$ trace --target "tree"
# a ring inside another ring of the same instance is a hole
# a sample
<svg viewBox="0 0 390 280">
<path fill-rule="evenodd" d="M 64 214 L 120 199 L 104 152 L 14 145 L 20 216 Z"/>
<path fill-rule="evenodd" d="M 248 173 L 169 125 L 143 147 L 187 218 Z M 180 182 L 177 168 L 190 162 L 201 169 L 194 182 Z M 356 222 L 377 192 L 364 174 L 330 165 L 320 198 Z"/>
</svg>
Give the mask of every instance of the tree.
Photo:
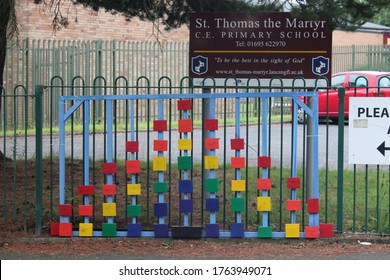
<svg viewBox="0 0 390 280">
<path fill-rule="evenodd" d="M 390 27 L 390 4 L 388 4 L 387 7 L 385 7 L 378 12 L 373 18 L 372 21 L 375 23 L 383 25 Z"/>
</svg>

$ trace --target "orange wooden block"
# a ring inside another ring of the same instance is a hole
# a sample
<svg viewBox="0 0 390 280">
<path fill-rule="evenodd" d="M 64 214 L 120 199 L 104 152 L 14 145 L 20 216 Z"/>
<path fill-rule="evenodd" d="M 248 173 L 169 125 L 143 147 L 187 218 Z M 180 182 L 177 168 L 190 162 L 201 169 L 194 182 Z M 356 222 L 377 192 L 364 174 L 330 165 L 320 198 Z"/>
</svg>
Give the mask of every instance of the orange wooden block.
<svg viewBox="0 0 390 280">
<path fill-rule="evenodd" d="M 257 189 L 260 190 L 271 190 L 272 184 L 272 183 L 271 179 L 267 178 L 258 178 L 257 181 Z"/>
<path fill-rule="evenodd" d="M 178 122 L 178 129 L 179 133 L 192 132 L 192 119 L 179 119 Z"/>
<path fill-rule="evenodd" d="M 138 160 L 127 160 L 126 163 L 126 173 L 129 174 L 136 174 L 140 173 L 140 161 Z"/>
<path fill-rule="evenodd" d="M 78 209 L 79 216 L 89 216 L 89 217 L 93 215 L 93 206 L 91 205 L 80 205 L 79 204 Z"/>
<path fill-rule="evenodd" d="M 116 195 L 116 185 L 114 184 L 104 184 L 102 187 L 102 194 L 105 195 Z"/>
<path fill-rule="evenodd" d="M 154 151 L 161 152 L 167 151 L 168 149 L 168 141 L 166 140 L 154 140 Z"/>
<path fill-rule="evenodd" d="M 319 227 L 317 226 L 306 226 L 305 229 L 305 236 L 306 238 L 315 239 L 319 238 Z"/>
<path fill-rule="evenodd" d="M 205 141 L 205 148 L 208 150 L 214 150 L 219 149 L 219 138 L 206 138 Z"/>
<path fill-rule="evenodd" d="M 286 202 L 287 210 L 290 211 L 297 211 L 301 210 L 301 200 L 287 200 Z"/>
<path fill-rule="evenodd" d="M 232 157 L 231 160 L 231 164 L 232 168 L 237 168 L 237 169 L 241 168 L 245 168 L 245 157 Z"/>
<path fill-rule="evenodd" d="M 73 233 L 72 230 L 72 223 L 59 223 L 59 236 L 70 237 L 71 237 Z"/>
</svg>

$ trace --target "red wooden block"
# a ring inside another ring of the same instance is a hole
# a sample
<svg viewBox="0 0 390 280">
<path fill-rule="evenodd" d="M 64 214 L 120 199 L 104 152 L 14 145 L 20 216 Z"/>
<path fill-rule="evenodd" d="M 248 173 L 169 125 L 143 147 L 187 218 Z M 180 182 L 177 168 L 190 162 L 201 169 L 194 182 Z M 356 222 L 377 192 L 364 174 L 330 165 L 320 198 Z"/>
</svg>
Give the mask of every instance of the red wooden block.
<svg viewBox="0 0 390 280">
<path fill-rule="evenodd" d="M 117 171 L 117 164 L 112 162 L 108 163 L 108 162 L 102 164 L 102 173 L 107 174 L 115 174 Z"/>
<path fill-rule="evenodd" d="M 189 99 L 185 100 L 178 100 L 177 104 L 178 108 L 178 110 L 191 110 L 192 108 L 191 100 Z"/>
<path fill-rule="evenodd" d="M 244 139 L 240 138 L 236 138 L 238 139 L 231 139 L 231 149 L 234 150 L 239 150 L 244 149 Z"/>
<path fill-rule="evenodd" d="M 272 184 L 271 179 L 267 178 L 258 178 L 257 181 L 257 189 L 260 190 L 271 190 Z"/>
<path fill-rule="evenodd" d="M 271 157 L 267 156 L 259 156 L 258 159 L 258 167 L 261 168 L 270 168 L 271 166 Z"/>
<path fill-rule="evenodd" d="M 140 173 L 141 168 L 140 167 L 140 161 L 138 160 L 127 160 L 126 163 L 126 173 L 129 174 L 136 174 Z"/>
<path fill-rule="evenodd" d="M 102 194 L 105 195 L 116 195 L 116 185 L 114 184 L 104 184 L 102 187 Z"/>
<path fill-rule="evenodd" d="M 91 205 L 80 205 L 79 204 L 78 209 L 79 216 L 87 216 L 91 217 L 93 214 L 93 206 Z"/>
<path fill-rule="evenodd" d="M 179 119 L 178 122 L 178 129 L 179 133 L 192 132 L 192 119 Z"/>
<path fill-rule="evenodd" d="M 301 200 L 287 200 L 286 202 L 287 210 L 290 211 L 297 211 L 301 210 Z"/>
<path fill-rule="evenodd" d="M 72 205 L 68 204 L 63 204 L 59 206 L 59 215 L 62 216 L 68 216 L 68 217 L 72 216 Z"/>
<path fill-rule="evenodd" d="M 95 189 L 93 185 L 79 185 L 78 188 L 78 195 L 94 195 Z"/>
<path fill-rule="evenodd" d="M 319 229 L 320 232 L 319 235 L 320 238 L 333 238 L 333 224 L 320 224 Z"/>
<path fill-rule="evenodd" d="M 168 141 L 166 140 L 154 140 L 154 151 L 161 152 L 167 151 L 168 147 Z"/>
<path fill-rule="evenodd" d="M 299 189 L 300 187 L 300 178 L 298 177 L 289 177 L 291 178 L 287 178 L 287 188 L 290 189 Z"/>
<path fill-rule="evenodd" d="M 65 236 L 71 237 L 72 235 L 72 223 L 59 223 L 59 236 L 62 236 L 67 237 Z"/>
<path fill-rule="evenodd" d="M 138 153 L 139 151 L 139 145 L 138 141 L 127 141 L 126 144 L 126 152 L 131 152 Z"/>
<path fill-rule="evenodd" d="M 315 226 L 306 226 L 305 229 L 305 237 L 307 238 L 311 238 L 315 239 L 319 238 L 319 227 Z"/>
<path fill-rule="evenodd" d="M 219 149 L 219 138 L 206 138 L 205 141 L 205 148 L 208 150 L 214 150 Z"/>
<path fill-rule="evenodd" d="M 214 130 L 218 130 L 218 119 L 205 119 L 204 122 L 204 129 L 207 130 L 211 131 Z"/>
<path fill-rule="evenodd" d="M 310 198 L 307 202 L 308 206 L 308 213 L 311 214 L 319 213 L 319 199 Z"/>
<path fill-rule="evenodd" d="M 53 236 L 59 236 L 59 224 L 61 223 L 57 222 L 50 222 L 50 235 Z"/>
<path fill-rule="evenodd" d="M 232 157 L 231 160 L 231 164 L 232 168 L 245 168 L 245 157 Z"/>
<path fill-rule="evenodd" d="M 154 131 L 167 131 L 167 121 L 165 120 L 154 120 L 153 125 L 154 123 Z"/>
</svg>

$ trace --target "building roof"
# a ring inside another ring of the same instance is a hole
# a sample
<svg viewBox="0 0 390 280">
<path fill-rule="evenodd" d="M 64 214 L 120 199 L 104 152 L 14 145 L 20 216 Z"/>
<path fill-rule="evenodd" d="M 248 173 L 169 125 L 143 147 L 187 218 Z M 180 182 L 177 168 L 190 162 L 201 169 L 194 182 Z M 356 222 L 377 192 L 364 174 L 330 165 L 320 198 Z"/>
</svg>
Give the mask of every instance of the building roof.
<svg viewBox="0 0 390 280">
<path fill-rule="evenodd" d="M 390 33 L 390 27 L 373 23 L 369 22 L 367 22 L 361 26 L 355 31 L 360 32 L 377 33 Z"/>
</svg>

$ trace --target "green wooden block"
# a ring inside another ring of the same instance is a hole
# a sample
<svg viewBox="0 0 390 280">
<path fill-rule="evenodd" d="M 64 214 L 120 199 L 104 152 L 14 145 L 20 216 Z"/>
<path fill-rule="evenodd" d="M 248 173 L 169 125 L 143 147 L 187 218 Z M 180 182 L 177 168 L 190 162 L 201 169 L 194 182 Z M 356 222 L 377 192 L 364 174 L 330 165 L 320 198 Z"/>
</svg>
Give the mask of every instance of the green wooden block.
<svg viewBox="0 0 390 280">
<path fill-rule="evenodd" d="M 137 217 L 141 216 L 141 205 L 127 205 L 127 216 L 132 217 Z"/>
<path fill-rule="evenodd" d="M 231 201 L 231 208 L 233 212 L 240 212 L 244 211 L 245 207 L 245 202 L 244 198 L 232 198 Z"/>
<path fill-rule="evenodd" d="M 116 224 L 114 223 L 103 223 L 102 226 L 102 236 L 107 237 L 116 237 L 117 230 L 116 228 Z"/>
<path fill-rule="evenodd" d="M 190 156 L 179 156 L 178 159 L 178 169 L 181 170 L 191 170 L 192 168 L 192 157 Z"/>
<path fill-rule="evenodd" d="M 157 193 L 164 193 L 168 191 L 168 187 L 166 182 L 155 182 L 154 185 L 154 192 Z"/>
<path fill-rule="evenodd" d="M 207 178 L 209 179 L 205 179 L 205 191 L 208 192 L 218 192 L 219 188 L 219 182 L 217 178 Z"/>
<path fill-rule="evenodd" d="M 271 238 L 272 236 L 272 229 L 271 227 L 267 227 L 259 226 L 258 229 L 258 237 L 261 238 Z"/>
</svg>

